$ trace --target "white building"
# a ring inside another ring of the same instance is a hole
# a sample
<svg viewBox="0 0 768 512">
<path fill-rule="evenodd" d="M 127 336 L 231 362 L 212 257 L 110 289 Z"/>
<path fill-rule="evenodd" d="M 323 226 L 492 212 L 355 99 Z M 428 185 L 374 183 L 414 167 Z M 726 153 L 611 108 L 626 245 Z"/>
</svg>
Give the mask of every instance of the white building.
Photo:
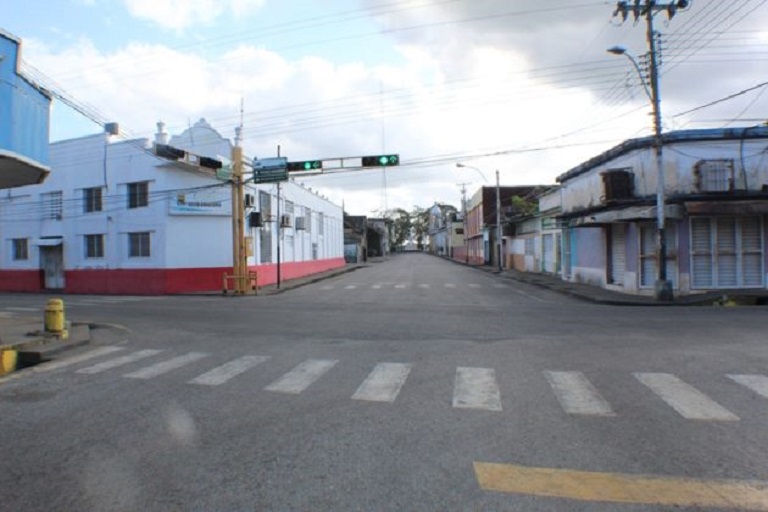
<svg viewBox="0 0 768 512">
<path fill-rule="evenodd" d="M 216 178 L 216 172 L 155 156 L 147 139 L 113 142 L 110 135 L 101 134 L 50 144 L 50 166 L 56 171 L 42 184 L 10 189 L 0 195 L 0 291 L 58 290 L 70 293 L 165 294 L 221 290 L 224 273 L 232 273 L 232 234 L 231 187 L 228 181 Z M 278 202 L 277 185 L 246 185 L 246 218 L 252 212 L 260 212 L 260 226 L 246 226 L 250 270 L 258 273 L 259 286 L 276 282 L 279 243 L 282 279 L 291 279 L 343 266 L 343 213 L 341 207 L 291 181 L 282 183 Z M 213 158 L 230 155 L 231 145 L 203 120 L 169 142 L 182 149 Z M 163 143 L 167 140 L 160 122 L 156 142 Z"/>
</svg>

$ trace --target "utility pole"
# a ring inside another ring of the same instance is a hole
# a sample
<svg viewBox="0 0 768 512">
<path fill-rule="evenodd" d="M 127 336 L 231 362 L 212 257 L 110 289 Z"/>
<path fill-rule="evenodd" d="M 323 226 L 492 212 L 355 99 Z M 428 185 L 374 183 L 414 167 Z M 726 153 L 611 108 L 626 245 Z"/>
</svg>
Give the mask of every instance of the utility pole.
<svg viewBox="0 0 768 512">
<path fill-rule="evenodd" d="M 465 182 L 457 184 L 460 188 L 462 195 L 462 208 L 463 230 L 464 249 L 465 255 L 465 263 L 469 264 L 469 256 L 467 227 L 468 229 L 467 215 L 466 185 L 469 184 Z"/>
<path fill-rule="evenodd" d="M 624 0 L 618 2 L 614 16 L 620 15 L 625 22 L 631 11 L 636 21 L 644 14 L 647 27 L 647 33 L 650 92 L 650 98 L 653 109 L 653 116 L 654 136 L 653 143 L 657 176 L 656 204 L 657 208 L 657 226 L 656 247 L 657 279 L 655 285 L 655 298 L 661 301 L 672 301 L 674 296 L 671 282 L 667 278 L 666 266 L 667 256 L 666 240 L 665 183 L 665 171 L 663 159 L 663 147 L 658 63 L 657 40 L 658 33 L 654 29 L 654 15 L 661 11 L 667 11 L 670 20 L 678 10 L 688 8 L 689 0 L 678 0 L 667 3 L 662 3 L 655 0 L 635 1 L 631 7 L 628 1 Z M 632 61 L 639 68 L 633 58 L 624 52 Z"/>
<path fill-rule="evenodd" d="M 244 188 L 243 171 L 243 157 L 242 148 L 238 145 L 233 145 L 232 152 L 233 171 L 232 176 L 232 227 L 233 249 L 233 269 L 234 291 L 235 295 L 243 295 L 247 293 L 248 286 L 247 265 L 247 255 L 244 240 L 245 228 Z"/>
<path fill-rule="evenodd" d="M 501 214 L 500 182 L 499 181 L 499 171 L 496 169 L 496 216 L 497 232 L 496 236 L 497 240 L 497 267 L 499 272 L 501 272 L 503 267 L 502 264 L 502 237 Z"/>
</svg>

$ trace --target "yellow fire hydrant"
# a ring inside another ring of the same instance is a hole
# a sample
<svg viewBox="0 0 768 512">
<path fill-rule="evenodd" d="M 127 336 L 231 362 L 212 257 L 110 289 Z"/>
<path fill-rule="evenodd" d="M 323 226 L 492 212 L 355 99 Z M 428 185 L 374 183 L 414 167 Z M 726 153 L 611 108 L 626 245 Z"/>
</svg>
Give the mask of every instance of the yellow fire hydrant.
<svg viewBox="0 0 768 512">
<path fill-rule="evenodd" d="M 63 300 L 59 299 L 49 299 L 45 309 L 45 333 L 67 339 L 67 334 Z"/>
</svg>

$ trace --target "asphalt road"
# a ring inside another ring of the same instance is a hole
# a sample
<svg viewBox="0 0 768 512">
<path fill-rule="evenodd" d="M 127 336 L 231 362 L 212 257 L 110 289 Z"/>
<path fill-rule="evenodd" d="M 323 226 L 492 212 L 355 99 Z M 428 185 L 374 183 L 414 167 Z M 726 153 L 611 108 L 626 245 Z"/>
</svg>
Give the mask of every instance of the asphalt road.
<svg viewBox="0 0 768 512">
<path fill-rule="evenodd" d="M 584 511 L 739 509 L 768 510 L 760 485 L 768 479 L 768 360 L 766 307 L 600 307 L 422 254 L 405 254 L 344 275 L 268 297 L 64 297 L 70 319 L 125 326 L 96 329 L 92 345 L 0 384 L 0 511 L 195 510 L 457 510 Z M 0 294 L 0 313 L 36 315 L 46 302 L 44 296 Z"/>
</svg>

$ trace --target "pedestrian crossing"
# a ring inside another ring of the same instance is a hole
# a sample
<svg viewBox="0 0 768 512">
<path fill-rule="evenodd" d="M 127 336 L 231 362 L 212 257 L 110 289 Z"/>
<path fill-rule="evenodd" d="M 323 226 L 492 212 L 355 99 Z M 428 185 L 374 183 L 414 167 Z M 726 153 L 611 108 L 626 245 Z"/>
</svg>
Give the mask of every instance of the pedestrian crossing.
<svg viewBox="0 0 768 512">
<path fill-rule="evenodd" d="M 285 363 L 267 355 L 245 355 L 225 361 L 213 354 L 193 351 L 179 354 L 157 349 L 130 350 L 119 346 L 105 346 L 36 367 L 37 372 L 68 370 L 80 375 L 94 375 L 110 372 L 118 373 L 123 378 L 147 381 L 165 376 L 182 377 L 186 384 L 214 388 L 228 384 L 247 373 L 267 367 L 271 374 L 276 368 L 281 375 L 270 382 L 265 382 L 256 390 L 277 395 L 297 395 L 310 392 L 312 387 L 332 372 L 345 372 L 351 366 L 338 359 L 310 359 Z M 671 410 L 684 420 L 715 422 L 737 422 L 742 418 L 680 377 L 671 373 L 637 372 L 625 374 L 620 384 L 623 391 L 630 389 L 635 395 L 630 403 L 619 403 L 617 409 L 604 397 L 614 390 L 598 389 L 587 374 L 579 371 L 557 370 L 542 370 L 542 386 L 553 394 L 549 404 L 556 405 L 568 416 L 613 418 L 636 410 L 638 406 Z M 453 369 L 453 395 L 442 397 L 455 410 L 495 412 L 514 410 L 515 404 L 504 400 L 504 388 L 500 386 L 499 368 L 459 366 Z M 393 404 L 405 394 L 409 394 L 408 379 L 420 370 L 419 365 L 403 362 L 377 362 L 368 372 L 354 391 L 349 398 L 354 401 Z M 768 412 L 768 401 L 755 401 L 755 397 L 768 399 L 768 376 L 751 374 L 728 374 L 716 377 L 718 385 L 740 390 L 749 403 Z M 359 369 L 355 369 L 356 379 L 360 377 Z"/>
<path fill-rule="evenodd" d="M 79 296 L 67 296 L 63 297 L 64 304 L 65 308 L 74 307 L 90 307 L 122 305 L 131 303 L 155 301 L 163 297 L 155 296 Z M 13 306 L 4 306 L 0 305 L 0 317 L 7 318 L 19 315 L 23 316 L 32 313 L 41 313 L 45 311 L 47 299 L 41 297 L 36 304 Z"/>
</svg>

